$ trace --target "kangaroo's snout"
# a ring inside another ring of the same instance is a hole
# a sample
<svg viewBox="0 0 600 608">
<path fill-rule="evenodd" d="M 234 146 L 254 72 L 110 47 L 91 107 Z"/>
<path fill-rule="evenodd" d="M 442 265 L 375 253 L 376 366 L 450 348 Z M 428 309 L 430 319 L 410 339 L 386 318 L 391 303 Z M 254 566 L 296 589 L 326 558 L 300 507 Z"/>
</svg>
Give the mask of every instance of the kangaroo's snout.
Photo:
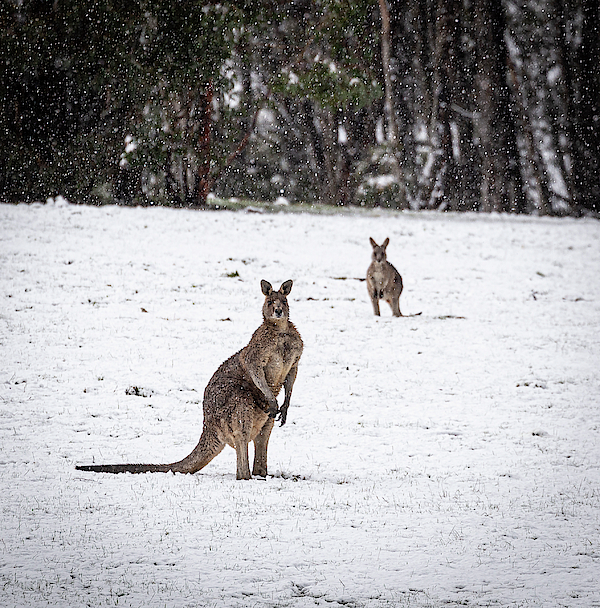
<svg viewBox="0 0 600 608">
<path fill-rule="evenodd" d="M 269 314 L 267 314 L 273 318 L 280 319 L 286 317 L 286 313 L 285 309 L 284 304 L 281 300 L 273 300 L 267 307 L 271 309 Z"/>
</svg>

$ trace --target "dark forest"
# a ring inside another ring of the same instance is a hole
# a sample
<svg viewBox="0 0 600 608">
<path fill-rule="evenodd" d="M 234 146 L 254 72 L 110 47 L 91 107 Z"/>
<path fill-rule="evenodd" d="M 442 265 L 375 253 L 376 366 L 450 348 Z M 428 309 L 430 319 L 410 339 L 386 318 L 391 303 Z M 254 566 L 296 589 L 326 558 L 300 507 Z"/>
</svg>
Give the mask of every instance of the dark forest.
<svg viewBox="0 0 600 608">
<path fill-rule="evenodd" d="M 597 0 L 363 0 L 178 2 L 156 0 L 79 2 L 75 0 L 37 1 L 2 1 L 0 13 L 0 201 L 29 202 L 61 194 L 74 203 L 206 207 L 214 197 L 328 205 L 563 215 L 598 214 L 600 201 L 600 6 Z"/>
</svg>

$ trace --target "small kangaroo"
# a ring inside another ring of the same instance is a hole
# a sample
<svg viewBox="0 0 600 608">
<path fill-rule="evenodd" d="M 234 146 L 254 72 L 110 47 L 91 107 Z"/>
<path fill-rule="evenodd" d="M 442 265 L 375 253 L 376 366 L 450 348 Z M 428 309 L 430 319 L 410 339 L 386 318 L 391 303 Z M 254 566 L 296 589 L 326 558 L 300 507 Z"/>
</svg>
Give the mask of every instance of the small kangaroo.
<svg viewBox="0 0 600 608">
<path fill-rule="evenodd" d="M 77 466 L 77 470 L 111 473 L 175 472 L 186 473 L 195 473 L 204 467 L 223 450 L 226 444 L 234 448 L 237 454 L 237 479 L 251 479 L 248 455 L 248 444 L 253 440 L 255 449 L 252 474 L 263 477 L 267 476 L 267 444 L 278 413 L 281 425 L 285 424 L 293 386 L 297 375 L 297 366 L 303 350 L 303 344 L 300 334 L 289 320 L 289 309 L 287 298 L 292 288 L 292 280 L 285 281 L 278 291 L 274 291 L 270 283 L 262 279 L 261 286 L 265 299 L 262 311 L 263 323 L 259 326 L 246 346 L 221 364 L 210 380 L 204 392 L 203 408 L 204 416 L 202 433 L 197 445 L 191 453 L 182 460 L 169 464 L 130 464 Z M 280 409 L 276 398 L 282 387 L 285 391 L 284 402 Z"/>
<path fill-rule="evenodd" d="M 386 254 L 386 249 L 389 243 L 389 238 L 386 238 L 381 247 L 371 238 L 369 239 L 373 249 L 372 256 L 372 261 L 367 271 L 366 281 L 370 297 L 372 302 L 374 314 L 380 316 L 379 300 L 384 300 L 390 305 L 393 315 L 397 317 L 403 316 L 400 310 L 399 299 L 403 289 L 403 284 L 402 277 L 393 265 L 387 261 Z"/>
</svg>

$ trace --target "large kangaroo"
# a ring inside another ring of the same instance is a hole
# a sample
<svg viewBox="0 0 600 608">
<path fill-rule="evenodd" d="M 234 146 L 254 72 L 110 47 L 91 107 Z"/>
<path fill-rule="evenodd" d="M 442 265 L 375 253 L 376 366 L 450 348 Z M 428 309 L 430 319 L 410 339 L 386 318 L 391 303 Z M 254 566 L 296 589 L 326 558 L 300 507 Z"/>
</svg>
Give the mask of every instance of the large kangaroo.
<svg viewBox="0 0 600 608">
<path fill-rule="evenodd" d="M 399 299 L 403 289 L 403 284 L 402 277 L 393 265 L 387 261 L 386 254 L 386 249 L 389 243 L 389 238 L 386 238 L 381 247 L 371 238 L 369 239 L 373 249 L 372 256 L 372 261 L 367 271 L 366 281 L 375 316 L 380 316 L 379 300 L 384 300 L 390 305 L 393 315 L 397 317 L 403 316 L 400 310 Z"/>
<path fill-rule="evenodd" d="M 237 479 L 251 479 L 247 445 L 254 440 L 255 451 L 252 475 L 267 476 L 267 446 L 276 416 L 285 424 L 292 391 L 296 376 L 298 363 L 303 350 L 303 343 L 300 335 L 289 319 L 289 309 L 287 299 L 292 287 L 292 280 L 285 281 L 278 291 L 274 291 L 270 283 L 263 279 L 261 286 L 265 299 L 263 307 L 263 322 L 254 333 L 248 345 L 220 365 L 205 389 L 203 405 L 204 418 L 203 429 L 199 442 L 192 452 L 182 460 L 169 464 L 129 464 L 76 466 L 78 470 L 111 473 L 175 472 L 195 473 L 204 467 L 228 445 L 236 449 L 237 456 Z M 284 402 L 280 409 L 276 398 L 282 387 L 285 391 Z"/>
</svg>

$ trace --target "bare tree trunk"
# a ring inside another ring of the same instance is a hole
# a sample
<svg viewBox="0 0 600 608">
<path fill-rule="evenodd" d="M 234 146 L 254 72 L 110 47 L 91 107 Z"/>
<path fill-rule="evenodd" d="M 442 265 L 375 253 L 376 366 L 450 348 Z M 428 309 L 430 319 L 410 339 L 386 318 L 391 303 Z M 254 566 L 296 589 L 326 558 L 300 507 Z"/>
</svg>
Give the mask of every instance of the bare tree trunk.
<svg viewBox="0 0 600 608">
<path fill-rule="evenodd" d="M 411 111 L 414 117 L 414 129 L 410 135 L 413 139 L 418 131 L 426 136 L 420 135 L 415 143 L 415 147 L 420 147 L 423 155 L 422 165 L 414 165 L 416 170 L 415 201 L 418 208 L 428 207 L 433 187 L 433 178 L 427 159 L 434 154 L 431 117 L 433 113 L 432 56 L 431 44 L 434 39 L 431 30 L 435 19 L 427 0 L 416 0 L 409 9 L 409 26 L 414 42 L 411 49 L 413 54 L 412 67 L 414 71 L 414 94 Z M 413 162 L 418 157 L 414 155 Z"/>
<path fill-rule="evenodd" d="M 516 108 L 516 120 L 524 141 L 524 158 L 525 180 L 531 184 L 535 193 L 535 206 L 539 213 L 546 215 L 550 213 L 550 193 L 548 179 L 544 170 L 543 161 L 536 144 L 527 109 L 528 103 L 528 95 L 524 84 L 514 61 L 508 58 L 509 71 Z"/>
<path fill-rule="evenodd" d="M 398 134 L 394 112 L 393 93 L 390 64 L 391 60 L 391 36 L 390 15 L 387 3 L 387 0 L 379 0 L 380 13 L 381 17 L 381 49 L 382 67 L 384 79 L 384 87 L 385 93 L 384 110 L 387 127 L 387 140 L 390 145 L 394 147 L 397 145 Z"/>
<path fill-rule="evenodd" d="M 600 62 L 600 6 L 596 0 L 582 0 L 573 6 L 566 0 L 558 0 L 564 37 L 568 18 L 575 22 L 580 20 L 581 34 L 577 47 L 570 60 L 563 61 L 568 101 L 569 134 L 572 166 L 570 183 L 574 202 L 580 211 L 600 211 L 600 77 L 598 73 Z M 563 38 L 563 52 L 566 56 L 566 42 Z"/>
<path fill-rule="evenodd" d="M 520 174 L 512 158 L 517 158 L 516 138 L 514 124 L 511 118 L 507 84 L 507 52 L 503 37 L 505 28 L 501 4 L 495 0 L 474 0 L 473 7 L 475 18 L 475 34 L 477 38 L 477 72 L 475 79 L 477 114 L 475 129 L 479 143 L 480 159 L 482 169 L 481 186 L 481 211 L 490 212 L 515 211 L 519 205 L 517 201 L 522 195 L 523 189 Z"/>
<path fill-rule="evenodd" d="M 165 179 L 165 186 L 171 200 L 175 205 L 179 207 L 183 205 L 183 201 L 178 191 L 177 185 L 177 181 L 173 175 L 172 166 L 173 160 L 171 150 L 167 149 L 164 167 Z"/>
<path fill-rule="evenodd" d="M 332 112 L 328 108 L 318 107 L 318 117 L 322 130 L 324 161 L 324 165 L 326 173 L 326 182 L 323 186 L 322 194 L 323 200 L 326 204 L 337 205 L 337 191 L 336 166 L 337 130 Z"/>
<path fill-rule="evenodd" d="M 437 138 L 441 153 L 438 159 L 436 174 L 436 192 L 432 195 L 438 200 L 430 202 L 444 211 L 455 207 L 455 199 L 460 196 L 458 189 L 458 160 L 454 151 L 452 139 L 452 106 L 454 101 L 457 78 L 457 53 L 459 45 L 458 32 L 459 8 L 457 0 L 438 0 L 436 16 L 435 48 L 434 61 L 434 87 L 432 121 L 432 131 L 437 131 Z"/>
<path fill-rule="evenodd" d="M 202 122 L 198 142 L 198 167 L 192 199 L 189 203 L 193 206 L 205 207 L 212 182 L 210 177 L 211 145 L 211 119 L 213 96 L 213 84 L 211 80 L 208 85 L 206 91 L 203 96 L 201 107 Z"/>
<path fill-rule="evenodd" d="M 407 208 L 407 202 L 405 180 L 401 164 L 398 158 L 398 131 L 394 105 L 394 95 L 391 74 L 391 31 L 390 14 L 387 0 L 379 0 L 379 4 L 381 20 L 381 50 L 382 68 L 384 79 L 384 111 L 386 123 L 386 140 L 392 164 L 392 169 L 401 194 L 401 199 L 398 206 L 400 208 Z"/>
</svg>

